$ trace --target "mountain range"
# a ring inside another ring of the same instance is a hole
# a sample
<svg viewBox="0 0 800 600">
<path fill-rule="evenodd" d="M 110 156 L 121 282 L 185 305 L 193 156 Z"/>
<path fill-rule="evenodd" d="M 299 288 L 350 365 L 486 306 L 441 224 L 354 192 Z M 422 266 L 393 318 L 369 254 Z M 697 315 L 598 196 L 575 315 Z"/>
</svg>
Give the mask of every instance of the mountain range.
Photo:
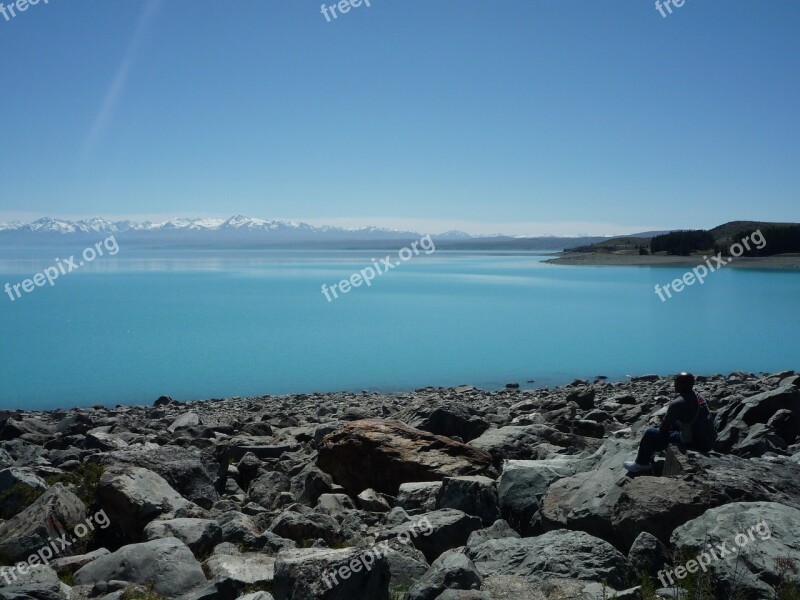
<svg viewBox="0 0 800 600">
<path fill-rule="evenodd" d="M 175 218 L 160 222 L 113 221 L 101 218 L 96 218 L 73 221 L 45 217 L 26 224 L 16 221 L 0 224 L 0 245 L 29 247 L 34 246 L 49 246 L 93 240 L 99 236 L 114 235 L 118 242 L 142 247 L 163 248 L 223 248 L 294 247 L 328 247 L 335 248 L 396 247 L 398 243 L 420 239 L 421 233 L 411 231 L 401 231 L 375 227 L 349 228 L 326 226 L 316 227 L 306 223 L 271 220 L 236 215 L 228 219 Z M 499 235 L 476 236 L 460 231 L 448 231 L 431 235 L 438 246 L 450 249 L 511 250 L 556 250 L 594 243 L 607 239 L 601 236 L 587 237 L 519 237 Z"/>
</svg>

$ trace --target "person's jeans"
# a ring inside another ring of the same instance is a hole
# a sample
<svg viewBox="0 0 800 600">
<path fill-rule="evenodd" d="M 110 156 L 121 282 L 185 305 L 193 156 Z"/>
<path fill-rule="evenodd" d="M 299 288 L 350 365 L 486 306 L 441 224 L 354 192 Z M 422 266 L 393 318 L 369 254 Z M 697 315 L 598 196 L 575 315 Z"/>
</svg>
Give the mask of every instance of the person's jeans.
<svg viewBox="0 0 800 600">
<path fill-rule="evenodd" d="M 673 430 L 666 435 L 662 434 L 659 428 L 650 428 L 646 430 L 641 441 L 636 461 L 639 465 L 646 465 L 651 464 L 652 458 L 656 452 L 665 450 L 670 443 L 677 444 L 681 442 L 681 426 L 677 423 L 673 425 Z"/>
</svg>

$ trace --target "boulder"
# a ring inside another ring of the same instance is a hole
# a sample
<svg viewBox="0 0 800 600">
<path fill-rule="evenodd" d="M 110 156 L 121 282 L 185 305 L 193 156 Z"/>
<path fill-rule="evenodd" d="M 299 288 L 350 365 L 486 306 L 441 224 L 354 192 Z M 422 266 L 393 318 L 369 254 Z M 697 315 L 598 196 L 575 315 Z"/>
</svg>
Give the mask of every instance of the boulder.
<svg viewBox="0 0 800 600">
<path fill-rule="evenodd" d="M 581 530 L 608 541 L 621 550 L 628 551 L 639 532 L 647 531 L 666 544 L 675 528 L 701 515 L 708 509 L 738 500 L 755 501 L 777 501 L 792 506 L 800 505 L 800 471 L 797 464 L 787 460 L 746 459 L 727 455 L 705 455 L 691 451 L 680 455 L 674 446 L 669 449 L 678 463 L 678 476 L 672 477 L 637 476 L 631 479 L 620 466 L 623 460 L 633 454 L 636 449 L 627 440 L 608 440 L 599 463 L 590 471 L 579 473 L 553 483 L 544 498 L 540 512 L 545 529 L 565 528 Z"/>
<path fill-rule="evenodd" d="M 375 490 L 369 488 L 358 494 L 357 499 L 359 506 L 364 510 L 374 512 L 388 512 L 392 509 L 389 503 L 382 495 L 378 494 Z"/>
<path fill-rule="evenodd" d="M 356 509 L 355 505 L 351 498 L 345 494 L 322 494 L 318 500 L 315 510 L 334 516 L 343 514 Z"/>
<path fill-rule="evenodd" d="M 0 471 L 0 518 L 9 519 L 32 504 L 48 487 L 44 480 L 35 474 L 31 468 L 10 467 Z"/>
<path fill-rule="evenodd" d="M 800 434 L 800 411 L 793 411 L 786 409 L 781 409 L 776 412 L 769 420 L 767 424 L 774 431 L 789 445 L 794 444 Z"/>
<path fill-rule="evenodd" d="M 50 566 L 59 574 L 73 573 L 82 567 L 100 557 L 110 554 L 106 548 L 101 548 L 85 554 L 55 559 L 50 562 Z"/>
<path fill-rule="evenodd" d="M 472 532 L 467 541 L 467 546 L 476 546 L 486 541 L 493 539 L 500 539 L 510 537 L 517 538 L 521 537 L 505 520 L 499 519 L 489 527 Z"/>
<path fill-rule="evenodd" d="M 144 528 L 153 520 L 163 515 L 168 515 L 172 518 L 189 518 L 201 516 L 202 510 L 184 498 L 168 484 L 166 480 L 148 469 L 126 465 L 122 465 L 105 471 L 100 480 L 97 490 L 98 502 L 111 520 L 111 527 L 107 532 L 126 542 L 138 542 L 144 539 L 143 534 Z"/>
<path fill-rule="evenodd" d="M 427 513 L 412 521 L 401 524 L 381 532 L 377 536 L 377 540 L 390 540 L 396 538 L 404 543 L 411 543 L 424 554 L 428 562 L 432 562 L 447 550 L 461 546 L 465 544 L 470 534 L 483 526 L 480 519 L 457 510 L 451 509 L 444 509 Z"/>
<path fill-rule="evenodd" d="M 201 426 L 201 420 L 197 413 L 193 412 L 189 412 L 182 415 L 173 421 L 173 423 L 168 427 L 168 431 L 173 433 L 179 430 L 194 427 Z"/>
<path fill-rule="evenodd" d="M 441 593 L 435 600 L 492 600 L 492 597 L 488 593 L 480 591 L 470 591 L 450 589 L 447 589 Z"/>
<path fill-rule="evenodd" d="M 144 538 L 149 541 L 166 538 L 177 538 L 189 547 L 195 556 L 201 556 L 210 553 L 214 547 L 222 542 L 222 528 L 213 520 L 193 518 L 180 518 L 182 519 L 159 520 L 150 522 L 144 529 Z"/>
<path fill-rule="evenodd" d="M 148 444 L 142 447 L 132 446 L 128 449 L 107 453 L 100 458 L 102 464 L 108 468 L 118 465 L 130 465 L 150 470 L 165 479 L 171 487 L 192 502 L 204 508 L 210 508 L 219 498 L 219 491 L 223 490 L 227 473 L 227 465 L 220 462 L 219 458 L 209 452 L 175 446 L 158 446 L 154 444 Z"/>
<path fill-rule="evenodd" d="M 351 493 L 357 494 L 368 488 L 392 495 L 396 494 L 401 484 L 408 482 L 437 481 L 447 476 L 472 475 L 484 473 L 491 465 L 491 458 L 487 453 L 444 437 L 411 428 L 398 421 L 386 421 L 376 419 L 356 421 L 345 424 L 343 428 L 327 436 L 320 442 L 318 463 L 321 469 L 330 474 Z"/>
<path fill-rule="evenodd" d="M 800 509 L 773 502 L 736 502 L 708 510 L 702 515 L 676 528 L 671 537 L 672 544 L 682 558 L 706 562 L 713 568 L 719 593 L 732 595 L 735 588 L 742 589 L 749 598 L 774 598 L 781 579 L 781 573 L 785 568 L 782 559 L 790 558 L 796 560 L 800 557 Z M 676 565 L 673 577 L 679 576 Z"/>
<path fill-rule="evenodd" d="M 646 573 L 653 577 L 660 571 L 672 562 L 670 553 L 666 546 L 654 536 L 646 532 L 642 532 L 637 536 L 632 545 L 628 554 L 628 560 L 633 568 L 642 574 Z"/>
<path fill-rule="evenodd" d="M 60 598 L 61 583 L 55 571 L 47 565 L 38 564 L 25 567 L 21 571 L 18 567 L 14 568 L 0 567 L 0 600 L 26 600 L 30 599 L 45 600 Z"/>
<path fill-rule="evenodd" d="M 586 411 L 591 410 L 595 407 L 594 402 L 597 393 L 593 387 L 580 387 L 568 393 L 565 400 L 567 403 L 574 402 L 577 404 L 580 409 Z"/>
<path fill-rule="evenodd" d="M 745 437 L 734 444 L 730 451 L 731 453 L 745 458 L 758 457 L 768 453 L 773 453 L 784 454 L 787 447 L 786 441 L 776 433 L 772 426 L 766 424 L 758 423 L 749 428 Z"/>
<path fill-rule="evenodd" d="M 330 476 L 312 464 L 308 464 L 303 467 L 301 471 L 292 477 L 290 481 L 290 489 L 297 501 L 310 505 L 314 505 L 322 494 L 328 493 L 333 490 L 333 482 Z"/>
<path fill-rule="evenodd" d="M 176 538 L 166 538 L 143 543 L 125 546 L 108 555 L 98 558 L 77 571 L 73 578 L 76 585 L 87 585 L 114 580 L 119 580 L 135 584 L 152 585 L 153 592 L 166 597 L 173 597 L 187 592 L 194 588 L 207 583 L 202 567 L 185 544 Z"/>
<path fill-rule="evenodd" d="M 384 553 L 389 565 L 392 586 L 402 586 L 408 589 L 421 578 L 428 570 L 430 566 L 423 553 L 410 544 L 405 544 L 396 539 L 388 541 L 390 551 Z"/>
<path fill-rule="evenodd" d="M 483 476 L 445 477 L 436 499 L 436 509 L 452 508 L 480 518 L 483 524 L 488 526 L 500 518 L 500 512 L 498 506 L 498 496 L 495 481 Z"/>
<path fill-rule="evenodd" d="M 0 525 L 0 555 L 14 563 L 25 560 L 30 556 L 49 544 L 50 540 L 58 540 L 63 538 L 65 532 L 70 532 L 74 524 L 83 523 L 86 517 L 87 507 L 75 494 L 60 483 L 51 487 L 30 506 L 9 520 Z M 64 548 L 61 541 L 56 547 L 61 555 L 68 556 L 75 553 L 68 538 L 64 538 L 68 545 Z"/>
<path fill-rule="evenodd" d="M 428 571 L 410 588 L 405 600 L 434 600 L 447 589 L 460 590 L 477 590 L 481 587 L 482 578 L 473 562 L 463 553 L 450 551 L 443 554 L 433 563 Z"/>
<path fill-rule="evenodd" d="M 780 410 L 789 410 L 796 414 L 800 414 L 800 388 L 793 385 L 787 385 L 782 387 L 747 397 L 741 403 L 737 418 L 750 426 L 759 423 L 766 423 Z"/>
<path fill-rule="evenodd" d="M 534 538 L 507 538 L 490 540 L 477 546 L 467 547 L 467 555 L 474 563 L 482 576 L 511 575 L 532 583 L 540 583 L 551 577 L 573 578 L 584 581 L 606 582 L 615 589 L 623 589 L 627 577 L 633 575 L 633 570 L 625 557 L 611 545 L 582 531 L 557 530 L 549 532 Z"/>
<path fill-rule="evenodd" d="M 342 541 L 342 530 L 337 520 L 326 514 L 312 512 L 308 514 L 302 514 L 295 512 L 287 511 L 282 513 L 275 519 L 270 527 L 270 531 L 281 537 L 302 543 L 322 539 L 331 546 Z"/>
<path fill-rule="evenodd" d="M 591 453 L 599 448 L 602 440 L 564 433 L 546 425 L 535 424 L 523 426 L 507 426 L 489 430 L 468 444 L 474 448 L 487 452 L 492 456 L 495 466 L 500 467 L 504 461 L 513 459 L 522 460 L 549 458 L 550 452 L 546 452 L 545 457 L 539 454 L 540 446 L 545 444 L 556 447 L 561 454 L 577 454 L 588 449 Z"/>
<path fill-rule="evenodd" d="M 212 556 L 204 563 L 206 573 L 215 579 L 229 579 L 236 583 L 238 588 L 243 589 L 248 586 L 260 586 L 271 585 L 274 578 L 275 558 L 259 553 L 240 552 L 234 547 L 228 544 L 224 544 L 216 550 Z"/>
<path fill-rule="evenodd" d="M 277 507 L 280 494 L 290 489 L 290 481 L 288 477 L 282 473 L 275 471 L 271 471 L 260 475 L 253 479 L 249 486 L 247 494 L 247 500 L 258 504 L 268 509 L 272 509 Z"/>
<path fill-rule="evenodd" d="M 552 483 L 562 478 L 572 476 L 589 464 L 578 456 L 558 456 L 550 459 L 538 460 L 510 460 L 505 463 L 498 485 L 498 496 L 499 506 L 502 516 L 521 533 L 528 534 L 531 530 L 531 520 L 539 509 L 541 500 Z"/>
<path fill-rule="evenodd" d="M 476 438 L 489 428 L 489 424 L 480 417 L 471 413 L 466 406 L 456 403 L 440 403 L 420 402 L 398 412 L 393 418 L 405 423 L 410 427 L 438 435 L 454 438 L 458 438 L 463 441 L 469 441 Z"/>
<path fill-rule="evenodd" d="M 396 500 L 396 506 L 401 508 L 410 513 L 421 512 L 428 512 L 436 509 L 436 499 L 442 486 L 442 482 L 409 482 L 400 485 Z"/>
<path fill-rule="evenodd" d="M 274 594 L 276 600 L 351 600 L 359 598 L 374 600 L 389 600 L 389 564 L 384 556 L 373 551 L 348 548 L 335 550 L 311 548 L 307 549 L 283 551 L 278 555 L 275 565 Z"/>
</svg>

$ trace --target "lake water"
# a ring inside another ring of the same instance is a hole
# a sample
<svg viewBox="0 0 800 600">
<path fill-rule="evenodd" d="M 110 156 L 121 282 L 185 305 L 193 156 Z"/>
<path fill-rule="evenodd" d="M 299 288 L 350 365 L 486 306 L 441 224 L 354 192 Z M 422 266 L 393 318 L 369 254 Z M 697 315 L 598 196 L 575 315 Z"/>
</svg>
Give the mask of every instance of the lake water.
<svg viewBox="0 0 800 600">
<path fill-rule="evenodd" d="M 391 391 L 468 383 L 491 390 L 512 381 L 552 385 L 603 374 L 613 379 L 642 373 L 764 371 L 800 368 L 800 273 L 722 269 L 663 304 L 654 293 L 655 283 L 664 284 L 684 274 L 684 268 L 608 267 L 568 267 L 543 264 L 541 255 L 441 252 L 415 258 L 330 303 L 321 292 L 323 282 L 329 286 L 370 265 L 374 253 L 261 251 L 137 253 L 123 251 L 113 257 L 104 257 L 12 302 L 4 292 L 0 297 L 0 406 L 7 408 L 66 408 L 74 405 L 151 403 L 162 393 L 178 400 L 345 390 Z M 18 283 L 53 263 L 58 252 L 0 252 L 0 285 Z"/>
</svg>

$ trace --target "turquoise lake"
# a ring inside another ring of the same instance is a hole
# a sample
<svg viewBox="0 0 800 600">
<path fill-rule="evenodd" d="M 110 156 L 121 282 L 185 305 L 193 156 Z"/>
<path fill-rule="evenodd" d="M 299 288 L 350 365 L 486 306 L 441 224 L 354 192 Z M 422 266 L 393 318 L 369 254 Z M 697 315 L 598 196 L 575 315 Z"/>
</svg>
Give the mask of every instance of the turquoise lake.
<svg viewBox="0 0 800 600">
<path fill-rule="evenodd" d="M 687 370 L 705 374 L 742 369 L 757 372 L 800 368 L 800 273 L 724 268 L 662 304 L 653 288 L 683 275 L 685 268 L 552 266 L 535 254 L 437 252 L 416 257 L 329 304 L 320 290 L 366 267 L 387 252 L 335 251 L 123 252 L 102 258 L 12 302 L 4 292 L 0 298 L 0 406 L 4 408 L 66 408 L 77 405 L 151 404 L 160 394 L 186 400 L 239 396 L 353 390 L 397 391 L 429 386 L 453 386 L 466 383 L 493 390 L 513 381 L 532 386 L 553 385 L 600 375 L 622 380 L 626 375 Z M 0 285 L 18 283 L 55 262 L 56 252 L 20 252 L 0 251 Z"/>
</svg>

